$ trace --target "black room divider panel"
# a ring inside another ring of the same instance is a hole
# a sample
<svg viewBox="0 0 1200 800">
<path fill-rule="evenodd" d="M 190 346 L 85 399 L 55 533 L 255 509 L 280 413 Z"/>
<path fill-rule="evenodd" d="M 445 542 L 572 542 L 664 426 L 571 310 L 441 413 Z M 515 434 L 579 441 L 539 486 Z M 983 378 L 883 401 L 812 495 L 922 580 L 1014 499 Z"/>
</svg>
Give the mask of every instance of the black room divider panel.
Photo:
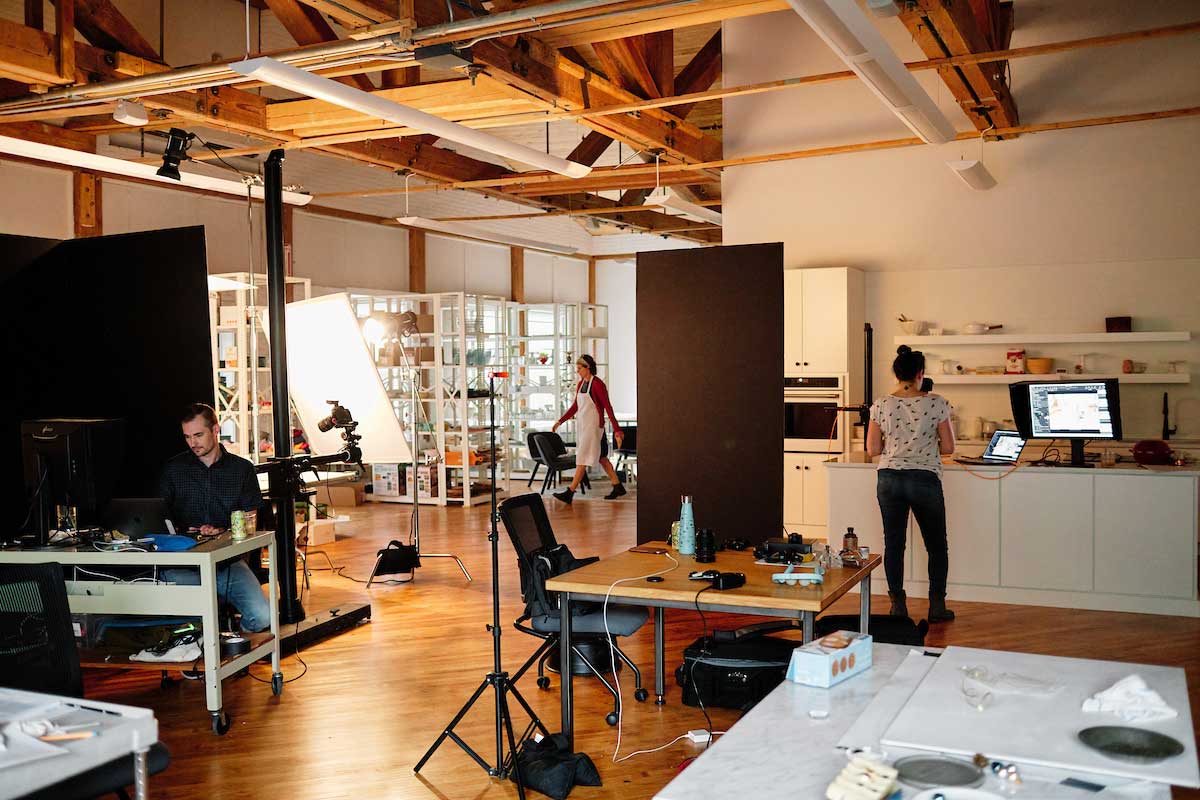
<svg viewBox="0 0 1200 800">
<path fill-rule="evenodd" d="M 756 542 L 779 534 L 782 528 L 783 466 L 782 372 L 783 354 L 783 247 L 782 243 L 640 253 L 637 262 L 638 475 L 638 541 L 664 540 L 678 515 L 681 494 L 694 495 L 696 527 L 714 529 L 717 540 L 737 536 Z"/>
</svg>

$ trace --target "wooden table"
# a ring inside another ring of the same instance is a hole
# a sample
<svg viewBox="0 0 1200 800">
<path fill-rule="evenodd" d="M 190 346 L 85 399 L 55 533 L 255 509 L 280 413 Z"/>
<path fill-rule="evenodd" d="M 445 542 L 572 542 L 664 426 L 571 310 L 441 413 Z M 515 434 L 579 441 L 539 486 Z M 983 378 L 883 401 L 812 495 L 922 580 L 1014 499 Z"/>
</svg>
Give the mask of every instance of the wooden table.
<svg viewBox="0 0 1200 800">
<path fill-rule="evenodd" d="M 679 565 L 674 568 L 667 556 L 626 551 L 546 581 L 546 589 L 560 593 L 560 655 L 562 733 L 573 740 L 573 691 L 571 671 L 571 601 L 579 600 L 616 603 L 649 606 L 655 609 L 655 684 L 656 704 L 664 704 L 664 608 L 675 608 L 781 617 L 800 617 L 804 643 L 812 641 L 815 617 L 858 584 L 861 592 L 860 631 L 868 632 L 871 572 L 882 563 L 881 555 L 872 555 L 862 567 L 827 570 L 824 584 L 805 586 L 773 583 L 771 576 L 786 569 L 780 565 L 757 565 L 751 551 L 720 551 L 714 563 L 698 564 L 692 556 L 680 556 L 663 542 L 648 542 L 645 546 L 666 548 Z M 746 584 L 738 589 L 722 591 L 710 590 L 698 595 L 710 582 L 689 580 L 689 572 L 709 569 L 746 574 Z M 645 577 L 662 571 L 662 582 L 646 582 Z"/>
</svg>

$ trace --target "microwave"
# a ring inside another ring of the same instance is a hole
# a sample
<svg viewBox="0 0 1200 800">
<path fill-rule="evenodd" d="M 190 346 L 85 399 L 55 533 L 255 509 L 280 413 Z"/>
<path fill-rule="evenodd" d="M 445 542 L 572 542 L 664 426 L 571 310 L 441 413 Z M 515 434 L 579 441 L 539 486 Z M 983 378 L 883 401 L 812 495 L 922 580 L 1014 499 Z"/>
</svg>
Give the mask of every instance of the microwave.
<svg viewBox="0 0 1200 800">
<path fill-rule="evenodd" d="M 839 409 L 845 406 L 845 386 L 842 376 L 808 376 L 804 377 L 785 377 L 783 403 L 784 425 L 784 452 L 796 452 L 843 453 L 846 447 L 845 436 L 845 424 Z"/>
</svg>

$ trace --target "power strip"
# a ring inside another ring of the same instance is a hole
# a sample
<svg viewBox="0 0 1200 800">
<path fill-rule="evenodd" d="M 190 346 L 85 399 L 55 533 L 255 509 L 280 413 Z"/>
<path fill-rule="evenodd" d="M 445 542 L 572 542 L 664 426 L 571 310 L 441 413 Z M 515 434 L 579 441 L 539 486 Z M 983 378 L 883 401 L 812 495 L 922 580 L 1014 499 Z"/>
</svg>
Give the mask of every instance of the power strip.
<svg viewBox="0 0 1200 800">
<path fill-rule="evenodd" d="M 686 735 L 693 743 L 700 744 L 708 743 L 712 739 L 710 731 L 703 729 L 697 730 L 689 730 Z"/>
</svg>

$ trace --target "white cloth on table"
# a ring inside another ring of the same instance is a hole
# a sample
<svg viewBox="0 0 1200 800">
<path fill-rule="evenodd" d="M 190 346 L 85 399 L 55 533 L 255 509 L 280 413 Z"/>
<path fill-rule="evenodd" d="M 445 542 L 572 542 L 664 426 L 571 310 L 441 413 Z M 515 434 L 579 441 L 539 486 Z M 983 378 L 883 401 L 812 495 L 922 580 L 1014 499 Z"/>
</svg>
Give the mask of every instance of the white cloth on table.
<svg viewBox="0 0 1200 800">
<path fill-rule="evenodd" d="M 1082 711 L 1087 712 L 1105 712 L 1114 714 L 1124 721 L 1144 723 L 1172 719 L 1178 716 L 1178 712 L 1167 704 L 1158 692 L 1150 688 L 1139 675 L 1134 674 L 1120 680 L 1111 687 L 1088 698 L 1082 703 Z"/>
<path fill-rule="evenodd" d="M 142 662 L 184 662 L 195 661 L 203 655 L 198 643 L 194 642 L 177 645 L 160 654 L 156 654 L 146 649 L 130 656 L 130 660 Z"/>
</svg>

